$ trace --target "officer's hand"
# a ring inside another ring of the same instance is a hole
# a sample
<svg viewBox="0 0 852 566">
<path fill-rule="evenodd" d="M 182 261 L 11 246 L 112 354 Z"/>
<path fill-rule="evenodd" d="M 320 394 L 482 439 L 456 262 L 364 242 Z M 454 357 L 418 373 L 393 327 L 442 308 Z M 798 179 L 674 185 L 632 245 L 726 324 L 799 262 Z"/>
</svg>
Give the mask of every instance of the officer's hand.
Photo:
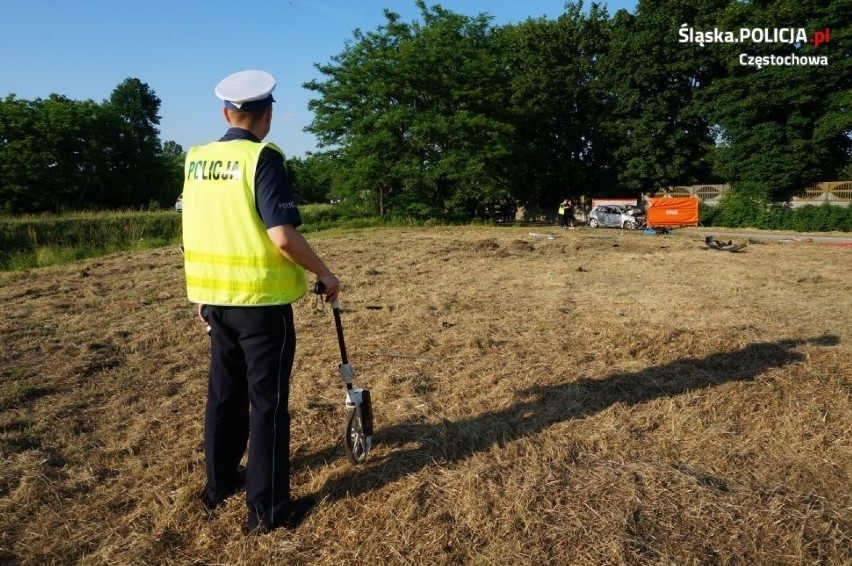
<svg viewBox="0 0 852 566">
<path fill-rule="evenodd" d="M 325 288 L 322 291 L 326 302 L 333 302 L 337 300 L 340 288 L 340 282 L 333 274 L 329 273 L 328 275 L 318 278 Z"/>
<path fill-rule="evenodd" d="M 197 308 L 198 316 L 202 323 L 208 324 L 208 320 L 206 306 L 207 305 L 199 304 Z"/>
</svg>

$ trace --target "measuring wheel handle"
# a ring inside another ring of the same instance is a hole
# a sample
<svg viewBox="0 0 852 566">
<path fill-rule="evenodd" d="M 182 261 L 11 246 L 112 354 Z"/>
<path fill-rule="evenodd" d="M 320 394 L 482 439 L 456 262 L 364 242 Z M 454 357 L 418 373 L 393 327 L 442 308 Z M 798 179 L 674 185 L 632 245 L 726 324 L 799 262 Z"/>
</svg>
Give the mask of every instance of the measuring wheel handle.
<svg viewBox="0 0 852 566">
<path fill-rule="evenodd" d="M 336 330 L 341 356 L 341 362 L 338 367 L 342 379 L 346 388 L 346 395 L 345 404 L 347 415 L 344 431 L 343 440 L 347 455 L 352 463 L 359 464 L 364 462 L 371 447 L 373 428 L 373 416 L 370 391 L 364 388 L 353 388 L 353 380 L 356 372 L 349 362 L 345 344 L 338 300 L 335 300 L 332 304 Z M 323 282 L 317 282 L 314 286 L 314 293 L 320 295 L 325 289 Z"/>
</svg>

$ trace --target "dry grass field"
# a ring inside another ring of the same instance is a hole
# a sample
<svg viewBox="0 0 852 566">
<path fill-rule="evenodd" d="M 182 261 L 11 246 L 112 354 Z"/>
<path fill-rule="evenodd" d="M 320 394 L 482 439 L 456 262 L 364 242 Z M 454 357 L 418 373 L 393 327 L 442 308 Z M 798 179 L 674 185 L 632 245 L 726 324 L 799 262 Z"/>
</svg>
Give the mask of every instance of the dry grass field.
<svg viewBox="0 0 852 566">
<path fill-rule="evenodd" d="M 811 243 L 754 243 L 738 254 L 707 249 L 696 229 L 655 236 L 608 230 L 466 228 L 379 229 L 311 234 L 308 238 L 343 280 L 343 321 L 357 385 L 371 388 L 377 428 L 369 460 L 355 467 L 334 446 L 343 426 L 343 388 L 336 371 L 339 358 L 330 308 L 318 312 L 311 297 L 295 304 L 299 343 L 291 387 L 293 495 L 316 494 L 321 503 L 298 529 L 247 538 L 240 533 L 246 507 L 240 495 L 209 515 L 195 497 L 205 482 L 201 442 L 209 341 L 185 298 L 181 253 L 176 247 L 121 254 L 59 267 L 0 275 L 0 564 L 578 564 L 850 564 L 852 549 L 852 249 Z"/>
</svg>

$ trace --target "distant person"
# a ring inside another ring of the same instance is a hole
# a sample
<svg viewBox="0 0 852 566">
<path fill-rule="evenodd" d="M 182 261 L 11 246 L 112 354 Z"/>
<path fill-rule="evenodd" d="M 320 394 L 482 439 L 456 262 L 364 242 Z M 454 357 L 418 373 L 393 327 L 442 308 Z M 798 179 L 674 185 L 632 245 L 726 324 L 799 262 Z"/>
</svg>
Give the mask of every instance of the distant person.
<svg viewBox="0 0 852 566">
<path fill-rule="evenodd" d="M 564 199 L 559 205 L 558 209 L 558 213 L 557 220 L 559 226 L 564 228 L 566 225 L 566 209 L 567 199 Z"/>
<path fill-rule="evenodd" d="M 504 198 L 503 203 L 501 208 L 502 214 L 502 221 L 505 223 L 514 223 L 518 208 L 515 200 L 508 196 Z"/>
<path fill-rule="evenodd" d="M 569 229 L 574 229 L 574 205 L 572 199 L 566 199 L 564 202 L 564 209 L 565 223 L 568 225 Z"/>
<path fill-rule="evenodd" d="M 210 511 L 245 486 L 248 512 L 245 530 L 259 534 L 280 527 L 294 528 L 316 503 L 314 497 L 291 498 L 289 478 L 290 418 L 288 409 L 289 381 L 295 353 L 296 336 L 291 304 L 306 293 L 305 269 L 312 271 L 325 286 L 325 299 L 332 302 L 338 296 L 340 283 L 296 229 L 302 223 L 285 169 L 283 152 L 273 144 L 263 142 L 271 127 L 276 80 L 267 72 L 253 70 L 231 74 L 217 85 L 214 92 L 224 103 L 222 114 L 230 127 L 219 141 L 190 148 L 185 167 L 183 234 L 188 300 L 198 304 L 199 317 L 210 326 L 211 352 L 204 431 L 205 464 L 207 481 L 201 500 Z M 248 446 L 248 458 L 245 470 L 238 467 Z"/>
</svg>

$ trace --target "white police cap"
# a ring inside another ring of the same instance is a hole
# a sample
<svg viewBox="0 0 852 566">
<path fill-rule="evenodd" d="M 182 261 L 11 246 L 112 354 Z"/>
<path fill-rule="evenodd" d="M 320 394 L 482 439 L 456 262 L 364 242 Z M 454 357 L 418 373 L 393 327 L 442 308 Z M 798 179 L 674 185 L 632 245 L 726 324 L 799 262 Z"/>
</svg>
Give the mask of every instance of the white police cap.
<svg viewBox="0 0 852 566">
<path fill-rule="evenodd" d="M 232 74 L 219 82 L 215 89 L 216 96 L 224 101 L 226 107 L 237 110 L 254 110 L 264 108 L 274 102 L 271 92 L 276 88 L 275 78 L 268 72 L 257 70 L 247 70 Z"/>
</svg>

